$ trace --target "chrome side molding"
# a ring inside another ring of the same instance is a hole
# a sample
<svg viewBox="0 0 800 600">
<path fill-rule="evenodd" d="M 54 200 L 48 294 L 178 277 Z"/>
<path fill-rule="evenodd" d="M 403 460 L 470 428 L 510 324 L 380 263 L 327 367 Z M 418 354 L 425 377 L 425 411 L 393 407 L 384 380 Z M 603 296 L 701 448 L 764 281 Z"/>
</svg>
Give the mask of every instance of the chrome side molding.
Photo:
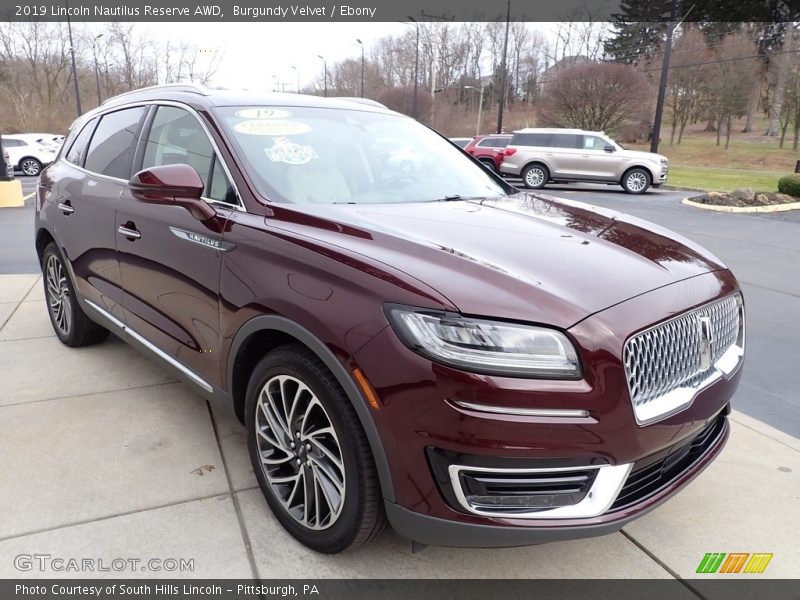
<svg viewBox="0 0 800 600">
<path fill-rule="evenodd" d="M 84 299 L 84 302 L 118 328 L 140 343 L 157 356 L 181 372 L 190 380 L 198 385 L 209 393 L 213 392 L 213 386 L 191 370 L 171 356 L 167 354 L 138 333 L 92 301 Z"/>
</svg>

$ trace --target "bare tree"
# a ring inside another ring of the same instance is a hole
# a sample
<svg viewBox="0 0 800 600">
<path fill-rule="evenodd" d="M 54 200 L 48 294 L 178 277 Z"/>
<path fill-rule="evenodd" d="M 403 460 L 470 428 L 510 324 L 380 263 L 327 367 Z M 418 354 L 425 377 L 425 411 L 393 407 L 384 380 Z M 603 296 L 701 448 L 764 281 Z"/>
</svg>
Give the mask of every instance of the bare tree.
<svg viewBox="0 0 800 600">
<path fill-rule="evenodd" d="M 678 135 L 678 144 L 680 144 L 685 128 L 689 121 L 697 117 L 702 101 L 703 91 L 708 74 L 708 66 L 701 64 L 709 60 L 710 54 L 702 33 L 696 29 L 689 29 L 683 33 L 674 46 L 674 57 L 671 64 L 668 82 L 667 112 L 671 127 L 670 140 L 670 146 L 674 146 L 676 131 Z"/>
<path fill-rule="evenodd" d="M 619 63 L 584 63 L 561 70 L 556 74 L 554 80 L 545 88 L 540 115 L 542 122 L 547 125 L 597 130 L 618 131 L 625 121 L 646 119 L 652 97 L 652 87 L 644 74 L 632 66 Z"/>
<path fill-rule="evenodd" d="M 719 147 L 722 126 L 726 131 L 725 149 L 729 147 L 730 138 L 733 119 L 745 115 L 756 83 L 756 72 L 759 67 L 758 58 L 743 59 L 757 55 L 755 45 L 745 33 L 733 33 L 724 37 L 716 50 L 716 57 L 718 61 L 710 72 L 709 98 L 711 109 L 716 119 L 717 131 L 716 142 Z"/>
</svg>

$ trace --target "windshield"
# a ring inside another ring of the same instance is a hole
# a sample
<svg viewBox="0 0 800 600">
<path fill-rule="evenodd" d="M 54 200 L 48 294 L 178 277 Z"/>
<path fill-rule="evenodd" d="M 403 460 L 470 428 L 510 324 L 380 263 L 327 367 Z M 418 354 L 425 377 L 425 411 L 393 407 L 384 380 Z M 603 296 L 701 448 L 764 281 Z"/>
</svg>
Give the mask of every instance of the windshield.
<svg viewBox="0 0 800 600">
<path fill-rule="evenodd" d="M 300 107 L 252 107 L 223 107 L 215 109 L 238 150 L 261 193 L 270 200 L 295 203 L 400 203 L 489 197 L 507 194 L 505 189 L 484 170 L 446 140 L 410 118 L 366 111 Z"/>
</svg>

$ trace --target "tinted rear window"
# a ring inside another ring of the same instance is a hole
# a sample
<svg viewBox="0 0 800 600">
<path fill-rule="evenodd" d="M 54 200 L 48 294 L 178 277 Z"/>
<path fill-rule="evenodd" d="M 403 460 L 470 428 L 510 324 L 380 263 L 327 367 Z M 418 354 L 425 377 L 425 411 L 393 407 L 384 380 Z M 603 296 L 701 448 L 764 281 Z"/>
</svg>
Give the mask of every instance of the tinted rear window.
<svg viewBox="0 0 800 600">
<path fill-rule="evenodd" d="M 510 138 L 487 138 L 480 141 L 476 146 L 485 147 L 490 147 L 503 148 L 507 146 L 509 142 Z"/>
<path fill-rule="evenodd" d="M 554 147 L 563 148 L 583 148 L 583 136 L 576 134 L 554 134 L 552 144 Z"/>
<path fill-rule="evenodd" d="M 85 168 L 96 173 L 127 180 L 131 174 L 131 166 L 141 122 L 145 107 L 136 107 L 110 113 L 103 116 L 92 137 L 85 161 Z"/>
<path fill-rule="evenodd" d="M 550 146 L 551 144 L 550 139 L 553 135 L 544 133 L 518 133 L 513 136 L 511 143 L 511 145 L 520 146 Z"/>
</svg>

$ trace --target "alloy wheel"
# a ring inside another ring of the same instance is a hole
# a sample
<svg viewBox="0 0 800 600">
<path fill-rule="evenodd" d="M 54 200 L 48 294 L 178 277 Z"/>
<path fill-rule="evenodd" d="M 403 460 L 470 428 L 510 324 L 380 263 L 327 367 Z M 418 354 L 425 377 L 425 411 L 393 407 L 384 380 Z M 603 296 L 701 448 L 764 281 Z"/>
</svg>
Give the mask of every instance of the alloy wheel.
<svg viewBox="0 0 800 600">
<path fill-rule="evenodd" d="M 647 178 L 645 174 L 639 171 L 635 171 L 629 175 L 626 182 L 629 190 L 633 192 L 639 192 L 643 190 L 647 185 Z"/>
<path fill-rule="evenodd" d="M 542 185 L 544 177 L 544 172 L 541 168 L 537 167 L 533 167 L 528 170 L 525 176 L 525 180 L 527 184 L 531 187 L 538 187 Z"/>
<path fill-rule="evenodd" d="M 21 169 L 24 174 L 30 176 L 34 176 L 39 174 L 40 170 L 40 166 L 38 162 L 32 159 L 25 159 L 21 164 Z"/>
<path fill-rule="evenodd" d="M 272 491 L 289 515 L 304 527 L 314 530 L 323 530 L 333 525 L 341 514 L 345 499 L 346 477 L 340 442 L 328 413 L 314 393 L 299 379 L 285 374 L 271 377 L 264 385 L 257 398 L 255 429 L 259 457 L 264 475 Z"/>
<path fill-rule="evenodd" d="M 47 260 L 45 272 L 48 307 L 54 323 L 63 336 L 68 336 L 72 327 L 73 317 L 71 299 L 64 268 L 59 258 L 54 255 L 50 255 Z"/>
</svg>

